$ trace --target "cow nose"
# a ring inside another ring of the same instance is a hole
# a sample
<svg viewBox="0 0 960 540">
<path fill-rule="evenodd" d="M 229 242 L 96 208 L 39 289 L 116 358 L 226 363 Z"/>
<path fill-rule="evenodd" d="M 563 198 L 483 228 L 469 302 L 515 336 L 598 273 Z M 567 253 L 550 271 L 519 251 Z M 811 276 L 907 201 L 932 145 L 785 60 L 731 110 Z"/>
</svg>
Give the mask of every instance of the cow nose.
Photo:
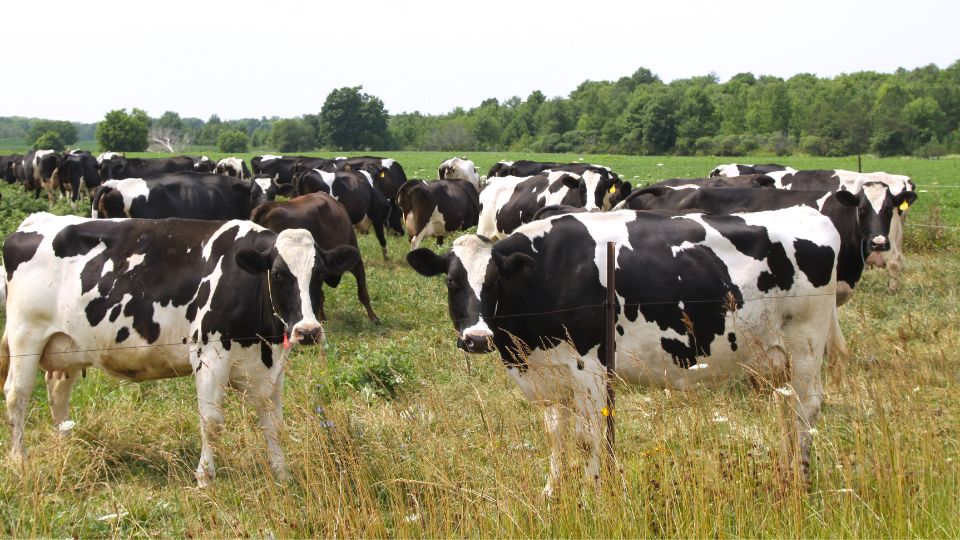
<svg viewBox="0 0 960 540">
<path fill-rule="evenodd" d="M 886 251 L 890 249 L 890 244 L 887 238 L 883 236 L 875 236 L 871 241 L 871 249 L 874 251 Z"/>
<path fill-rule="evenodd" d="M 316 344 L 322 341 L 324 336 L 322 330 L 322 326 L 316 323 L 307 323 L 296 326 L 293 331 L 293 342 L 305 345 Z"/>
<path fill-rule="evenodd" d="M 458 341 L 458 345 L 463 351 L 474 353 L 484 353 L 491 352 L 493 349 L 492 336 L 488 335 L 470 334 L 461 337 Z"/>
</svg>

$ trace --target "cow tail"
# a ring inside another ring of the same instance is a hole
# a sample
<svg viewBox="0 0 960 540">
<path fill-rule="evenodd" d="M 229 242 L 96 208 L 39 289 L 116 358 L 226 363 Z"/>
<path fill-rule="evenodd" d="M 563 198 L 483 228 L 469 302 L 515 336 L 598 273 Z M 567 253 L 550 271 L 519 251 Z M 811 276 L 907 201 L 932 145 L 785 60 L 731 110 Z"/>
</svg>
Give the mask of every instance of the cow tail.
<svg viewBox="0 0 960 540">
<path fill-rule="evenodd" d="M 826 353 L 828 360 L 829 371 L 832 378 L 839 382 L 843 379 L 843 368 L 849 356 L 849 352 L 839 323 L 838 314 L 838 310 L 835 305 L 832 311 L 832 318 L 827 338 Z"/>
</svg>

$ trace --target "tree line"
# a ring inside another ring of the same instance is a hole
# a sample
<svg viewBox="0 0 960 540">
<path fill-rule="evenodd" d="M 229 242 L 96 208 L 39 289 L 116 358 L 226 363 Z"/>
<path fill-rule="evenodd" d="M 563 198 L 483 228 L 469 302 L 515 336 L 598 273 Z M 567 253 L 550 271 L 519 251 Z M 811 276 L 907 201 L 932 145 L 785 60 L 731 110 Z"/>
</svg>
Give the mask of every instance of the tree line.
<svg viewBox="0 0 960 540">
<path fill-rule="evenodd" d="M 927 157 L 960 152 L 960 64 L 959 60 L 943 70 L 934 65 L 888 73 L 865 71 L 823 78 L 803 73 L 786 79 L 741 72 L 722 84 L 714 74 L 665 82 L 645 67 L 615 81 L 584 81 L 566 97 L 548 98 L 537 89 L 525 98 L 489 99 L 470 109 L 459 107 L 446 114 L 430 115 L 417 112 L 389 115 L 380 98 L 363 92 L 362 86 L 338 88 L 328 94 L 319 113 L 293 118 L 269 118 L 232 120 L 183 118 L 170 110 L 154 120 L 140 109 L 111 111 L 95 126 L 59 121 L 0 118 L 0 139 L 20 132 L 29 146 L 51 148 L 73 144 L 79 136 L 95 134 L 100 148 L 131 151 L 151 149 L 178 152 L 189 146 L 215 147 L 225 152 L 243 152 L 252 147 L 280 151 L 390 149 L 458 151 L 471 150 L 699 155 L 796 154 L 835 156 L 870 152 L 880 155 L 915 155 Z"/>
</svg>

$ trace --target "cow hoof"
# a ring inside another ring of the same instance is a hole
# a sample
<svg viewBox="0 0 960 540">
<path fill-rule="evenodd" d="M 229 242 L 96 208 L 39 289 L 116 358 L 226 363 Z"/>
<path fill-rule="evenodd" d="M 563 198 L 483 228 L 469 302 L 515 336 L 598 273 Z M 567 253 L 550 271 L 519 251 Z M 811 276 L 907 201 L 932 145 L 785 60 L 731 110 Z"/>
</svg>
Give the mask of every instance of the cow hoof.
<svg viewBox="0 0 960 540">
<path fill-rule="evenodd" d="M 380 325 L 381 324 L 381 320 L 375 315 L 369 319 L 376 325 Z"/>
</svg>

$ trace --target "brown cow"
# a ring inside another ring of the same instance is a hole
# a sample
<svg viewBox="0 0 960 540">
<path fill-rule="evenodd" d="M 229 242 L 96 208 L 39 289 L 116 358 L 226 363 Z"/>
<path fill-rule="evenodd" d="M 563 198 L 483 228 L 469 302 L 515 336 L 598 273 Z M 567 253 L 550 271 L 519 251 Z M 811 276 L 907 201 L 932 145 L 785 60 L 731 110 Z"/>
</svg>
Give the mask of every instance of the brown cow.
<svg viewBox="0 0 960 540">
<path fill-rule="evenodd" d="M 327 193 L 319 192 L 296 197 L 284 202 L 271 202 L 259 205 L 251 213 L 250 220 L 277 233 L 287 229 L 306 229 L 312 234 L 318 246 L 325 249 L 346 245 L 359 249 L 357 240 L 351 220 L 344 206 Z M 367 311 L 368 318 L 379 325 L 380 320 L 371 308 L 362 257 L 355 266 L 349 270 L 356 277 L 358 298 Z M 342 276 L 329 274 L 324 281 L 333 288 L 338 285 Z M 321 290 L 318 303 L 320 321 L 326 320 L 324 309 L 324 298 Z"/>
</svg>

